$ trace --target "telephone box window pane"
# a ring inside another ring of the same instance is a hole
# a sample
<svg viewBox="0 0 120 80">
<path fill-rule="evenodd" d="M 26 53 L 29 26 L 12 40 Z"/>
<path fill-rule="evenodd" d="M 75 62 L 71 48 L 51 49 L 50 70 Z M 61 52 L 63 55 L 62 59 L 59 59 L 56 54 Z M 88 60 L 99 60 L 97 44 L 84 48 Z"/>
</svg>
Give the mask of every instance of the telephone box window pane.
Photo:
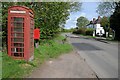
<svg viewBox="0 0 120 80">
<path fill-rule="evenodd" d="M 11 21 L 12 30 L 11 28 L 12 32 L 23 32 L 24 27 L 23 29 L 24 25 L 24 18 L 16 17 L 13 17 L 11 18 L 12 22 Z"/>
<path fill-rule="evenodd" d="M 24 57 L 24 54 L 22 53 L 14 53 L 12 54 L 16 57 Z"/>
<path fill-rule="evenodd" d="M 24 47 L 24 44 L 22 43 L 14 43 L 14 47 Z"/>
<path fill-rule="evenodd" d="M 23 32 L 23 28 L 14 28 L 14 32 Z"/>
<path fill-rule="evenodd" d="M 22 33 L 12 33 L 12 35 L 11 33 L 12 37 L 24 37 L 24 34 Z"/>
<path fill-rule="evenodd" d="M 24 39 L 20 38 L 22 39 L 16 38 L 14 38 L 13 37 L 12 42 L 24 42 Z"/>
<path fill-rule="evenodd" d="M 11 48 L 12 52 L 24 52 L 24 49 L 22 48 L 12 48 L 12 50 Z"/>
<path fill-rule="evenodd" d="M 14 52 L 15 52 L 15 48 L 12 48 L 11 51 Z"/>
<path fill-rule="evenodd" d="M 14 22 L 14 27 L 21 27 L 22 28 L 23 27 L 23 23 L 19 22 Z"/>
<path fill-rule="evenodd" d="M 15 58 L 16 57 L 20 57 L 19 54 L 20 53 L 14 53 Z"/>
<path fill-rule="evenodd" d="M 14 17 L 14 21 L 17 22 L 23 22 L 23 18 L 18 17 Z"/>
</svg>

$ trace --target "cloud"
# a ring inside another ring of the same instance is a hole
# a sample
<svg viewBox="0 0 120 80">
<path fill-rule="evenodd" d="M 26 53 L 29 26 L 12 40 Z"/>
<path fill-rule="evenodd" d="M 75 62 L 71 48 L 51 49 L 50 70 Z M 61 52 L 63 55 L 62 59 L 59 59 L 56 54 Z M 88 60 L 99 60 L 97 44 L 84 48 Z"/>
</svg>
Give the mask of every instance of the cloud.
<svg viewBox="0 0 120 80">
<path fill-rule="evenodd" d="M 76 27 L 77 19 L 78 18 L 80 17 L 80 12 L 75 12 L 77 13 L 70 13 L 69 19 L 66 21 L 65 29 L 66 28 L 68 29 Z"/>
<path fill-rule="evenodd" d="M 79 12 L 75 12 L 77 13 L 71 13 L 68 20 L 66 22 L 65 28 L 68 29 L 78 27 L 76 26 L 77 20 L 80 16 L 82 16 L 86 17 L 86 13 L 82 12 L 83 13 Z"/>
<path fill-rule="evenodd" d="M 98 2 L 83 2 L 82 7 L 82 11 L 75 12 L 71 12 L 69 18 L 66 22 L 65 27 L 65 28 L 69 29 L 68 28 L 76 27 L 77 20 L 80 16 L 84 16 L 85 17 L 89 20 L 92 20 L 93 18 L 97 18 L 98 14 L 96 13 L 96 9 L 98 5 Z M 94 1 L 95 1 L 96 0 L 94 0 Z"/>
</svg>

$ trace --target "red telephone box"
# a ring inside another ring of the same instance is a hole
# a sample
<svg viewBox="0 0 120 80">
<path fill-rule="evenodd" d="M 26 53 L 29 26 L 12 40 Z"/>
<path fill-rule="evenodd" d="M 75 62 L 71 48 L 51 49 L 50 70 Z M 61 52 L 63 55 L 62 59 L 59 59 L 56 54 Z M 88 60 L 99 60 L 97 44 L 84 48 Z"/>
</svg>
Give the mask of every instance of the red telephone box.
<svg viewBox="0 0 120 80">
<path fill-rule="evenodd" d="M 11 6 L 13 7 L 9 7 L 8 12 L 8 55 L 11 56 L 16 59 L 20 59 L 31 60 L 34 58 L 34 36 L 33 31 L 34 33 L 33 29 L 34 31 L 34 15 L 32 10 L 24 6 Z"/>
</svg>

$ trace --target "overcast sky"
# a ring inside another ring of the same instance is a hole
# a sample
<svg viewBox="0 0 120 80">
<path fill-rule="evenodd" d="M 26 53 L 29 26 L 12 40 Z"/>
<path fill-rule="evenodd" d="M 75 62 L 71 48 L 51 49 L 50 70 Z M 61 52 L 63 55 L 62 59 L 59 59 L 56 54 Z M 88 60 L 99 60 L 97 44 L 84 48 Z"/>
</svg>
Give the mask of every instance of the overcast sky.
<svg viewBox="0 0 120 80">
<path fill-rule="evenodd" d="M 82 5 L 82 10 L 77 12 L 71 13 L 70 14 L 69 18 L 66 22 L 65 28 L 68 29 L 76 27 L 77 18 L 81 16 L 83 16 L 87 18 L 89 20 L 93 20 L 91 19 L 96 18 L 100 15 L 96 13 L 97 5 L 98 7 L 99 2 L 83 2 Z"/>
</svg>

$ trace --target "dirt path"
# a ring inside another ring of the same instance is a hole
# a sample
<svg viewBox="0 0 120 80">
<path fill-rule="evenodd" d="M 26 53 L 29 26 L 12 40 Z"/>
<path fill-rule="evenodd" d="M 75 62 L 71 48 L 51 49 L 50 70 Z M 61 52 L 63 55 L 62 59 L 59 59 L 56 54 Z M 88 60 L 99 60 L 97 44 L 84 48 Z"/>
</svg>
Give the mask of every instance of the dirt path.
<svg viewBox="0 0 120 80">
<path fill-rule="evenodd" d="M 84 60 L 74 51 L 68 54 L 64 54 L 59 57 L 59 58 L 51 60 L 52 61 L 48 61 L 41 66 L 39 68 L 32 72 L 32 74 L 28 77 L 31 78 L 96 78 L 94 73 Z"/>
</svg>

